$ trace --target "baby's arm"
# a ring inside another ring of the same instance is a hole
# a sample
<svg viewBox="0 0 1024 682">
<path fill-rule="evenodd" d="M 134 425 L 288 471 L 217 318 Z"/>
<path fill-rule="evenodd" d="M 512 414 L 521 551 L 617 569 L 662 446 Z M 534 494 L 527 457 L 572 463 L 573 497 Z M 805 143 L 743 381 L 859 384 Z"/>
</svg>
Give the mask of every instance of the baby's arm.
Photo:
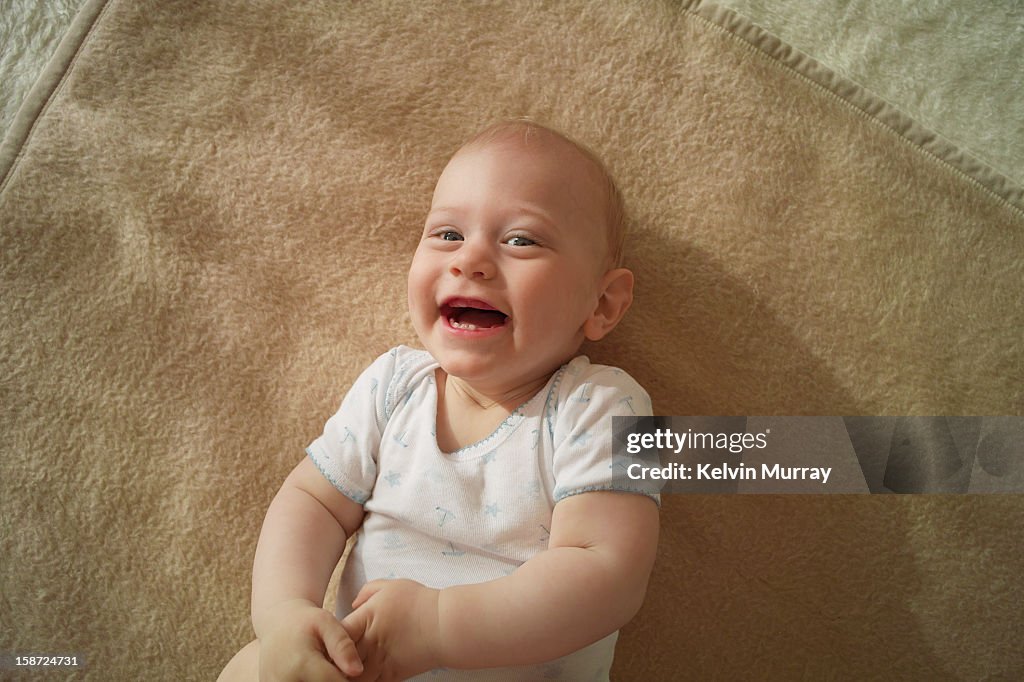
<svg viewBox="0 0 1024 682">
<path fill-rule="evenodd" d="M 361 606 L 343 621 L 356 638 L 362 633 L 361 651 L 370 654 L 363 679 L 373 679 L 381 672 L 403 676 L 436 667 L 477 668 L 539 663 L 569 654 L 600 639 L 626 624 L 641 606 L 654 560 L 658 533 L 658 512 L 653 500 L 641 495 L 606 492 L 591 492 L 568 497 L 554 507 L 549 549 L 528 561 L 507 578 L 433 591 L 408 581 L 376 581 L 367 585 L 356 600 Z"/>
<path fill-rule="evenodd" d="M 337 619 L 321 607 L 330 577 L 344 549 L 346 538 L 358 529 L 363 517 L 363 507 L 340 493 L 318 470 L 310 458 L 305 458 L 289 475 L 269 507 L 257 546 L 253 572 L 252 599 L 252 621 L 259 643 L 260 679 L 327 679 L 339 676 L 331 668 L 335 666 L 347 675 L 357 675 L 363 668 L 353 644 Z"/>
<path fill-rule="evenodd" d="M 439 623 L 444 665 L 462 668 L 537 663 L 570 653 L 608 635 L 627 623 L 641 607 L 655 556 L 658 532 L 658 510 L 653 500 L 641 495 L 605 492 L 579 494 L 562 500 L 554 508 L 549 549 L 533 558 L 507 578 L 489 583 L 461 586 L 442 591 L 439 598 Z"/>
</svg>

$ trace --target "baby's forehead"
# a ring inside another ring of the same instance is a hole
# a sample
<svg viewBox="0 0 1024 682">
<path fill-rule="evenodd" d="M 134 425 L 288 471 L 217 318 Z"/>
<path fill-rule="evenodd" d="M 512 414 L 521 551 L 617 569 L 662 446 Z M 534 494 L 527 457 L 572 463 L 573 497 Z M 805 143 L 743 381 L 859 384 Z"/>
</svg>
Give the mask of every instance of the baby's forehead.
<svg viewBox="0 0 1024 682">
<path fill-rule="evenodd" d="M 552 134 L 548 139 L 531 139 L 524 141 L 513 136 L 470 143 L 461 148 L 452 158 L 479 152 L 489 154 L 500 163 L 507 163 L 512 168 L 519 164 L 531 166 L 530 172 L 539 172 L 540 176 L 550 179 L 567 189 L 580 200 L 585 201 L 593 208 L 604 207 L 608 198 L 602 169 L 574 145 Z"/>
<path fill-rule="evenodd" d="M 489 130 L 464 144 L 453 156 L 451 160 L 474 151 L 492 151 L 499 159 L 506 155 L 509 163 L 516 163 L 516 158 L 522 159 L 523 154 L 545 162 L 546 172 L 553 172 L 577 188 L 573 192 L 581 208 L 590 215 L 593 233 L 588 237 L 606 246 L 602 251 L 614 262 L 619 261 L 621 250 L 621 226 L 623 212 L 619 192 L 604 165 L 592 152 L 554 131 L 541 127 L 531 127 L 526 131 L 519 124 Z"/>
<path fill-rule="evenodd" d="M 520 154 L 538 159 L 551 161 L 557 164 L 558 170 L 567 175 L 574 175 L 588 173 L 600 173 L 600 167 L 582 150 L 572 142 L 550 131 L 541 130 L 530 136 L 507 131 L 503 134 L 471 141 L 459 149 L 456 154 L 473 151 L 490 151 L 506 155 L 511 159 Z"/>
</svg>

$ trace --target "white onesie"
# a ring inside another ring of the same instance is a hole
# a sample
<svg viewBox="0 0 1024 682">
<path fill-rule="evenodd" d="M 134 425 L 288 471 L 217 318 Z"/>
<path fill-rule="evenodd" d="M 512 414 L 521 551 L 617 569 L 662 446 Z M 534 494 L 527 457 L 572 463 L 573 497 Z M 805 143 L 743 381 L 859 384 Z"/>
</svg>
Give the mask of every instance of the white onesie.
<svg viewBox="0 0 1024 682">
<path fill-rule="evenodd" d="M 379 578 L 408 578 L 433 588 L 482 582 L 505 576 L 547 547 L 553 506 L 565 497 L 589 491 L 608 490 L 648 494 L 661 504 L 656 493 L 612 475 L 612 416 L 651 415 L 649 395 L 627 374 L 618 368 L 592 364 L 582 355 L 560 368 L 541 391 L 511 414 L 488 438 L 452 453 L 441 453 L 436 440 L 436 361 L 426 352 L 401 346 L 379 357 L 356 381 L 337 412 L 325 425 L 324 433 L 306 451 L 324 475 L 346 496 L 365 506 L 365 518 L 343 572 L 336 609 L 339 619 L 351 612 L 350 604 L 364 583 Z M 546 664 L 472 671 L 433 670 L 417 680 L 608 680 L 617 632 L 584 649 Z"/>
</svg>

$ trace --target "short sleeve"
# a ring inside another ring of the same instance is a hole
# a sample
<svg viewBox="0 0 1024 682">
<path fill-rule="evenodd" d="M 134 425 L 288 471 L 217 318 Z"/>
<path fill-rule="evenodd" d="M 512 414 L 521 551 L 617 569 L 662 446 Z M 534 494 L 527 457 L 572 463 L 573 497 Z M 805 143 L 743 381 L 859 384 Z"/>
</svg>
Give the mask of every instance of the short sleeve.
<svg viewBox="0 0 1024 682">
<path fill-rule="evenodd" d="M 652 488 L 649 482 L 632 480 L 624 474 L 631 463 L 620 454 L 613 458 L 613 416 L 651 416 L 652 406 L 648 393 L 622 369 L 598 365 L 590 365 L 586 358 L 578 358 L 565 368 L 566 375 L 559 388 L 552 431 L 554 448 L 553 471 L 555 481 L 554 502 L 573 495 L 593 491 L 615 491 L 648 495 L 660 505 L 659 488 Z"/>
<path fill-rule="evenodd" d="M 388 401 L 390 384 L 395 374 L 400 349 L 393 349 L 378 358 L 360 375 L 344 398 L 339 409 L 326 423 L 322 434 L 307 447 L 306 452 L 324 476 L 347 497 L 360 504 L 367 502 L 375 482 L 377 473 L 377 453 L 389 414 Z"/>
</svg>

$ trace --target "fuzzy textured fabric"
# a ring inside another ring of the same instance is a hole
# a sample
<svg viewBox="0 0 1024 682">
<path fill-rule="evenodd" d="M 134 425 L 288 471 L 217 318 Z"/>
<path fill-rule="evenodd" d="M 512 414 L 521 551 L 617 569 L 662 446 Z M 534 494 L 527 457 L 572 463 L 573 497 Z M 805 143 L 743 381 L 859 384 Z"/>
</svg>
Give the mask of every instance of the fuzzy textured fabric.
<svg viewBox="0 0 1024 682">
<path fill-rule="evenodd" d="M 0 17 L 0 108 L 0 138 L 7 131 L 25 97 L 46 65 L 84 0 L 49 0 L 43 3 L 36 0 L 5 0 Z"/>
<path fill-rule="evenodd" d="M 722 0 L 713 4 L 728 7 L 844 76 L 860 84 L 934 132 L 940 134 L 972 152 L 1019 183 L 1024 180 L 1024 3 L 1001 0 L 921 0 L 914 2 L 874 2 L 870 0 Z"/>
<path fill-rule="evenodd" d="M 529 115 L 562 129 L 597 150 L 618 178 L 632 214 L 626 256 L 638 279 L 635 306 L 611 338 L 587 349 L 594 360 L 623 366 L 648 388 L 660 414 L 1023 414 L 1024 410 L 1024 193 L 1017 182 L 744 19 L 710 3 L 559 2 L 417 3 L 89 0 L 13 127 L 0 154 L 0 556 L 3 560 L 0 652 L 80 652 L 89 659 L 88 680 L 209 679 L 250 636 L 248 593 L 255 540 L 269 500 L 362 368 L 390 346 L 416 342 L 405 312 L 405 274 L 437 174 L 461 139 L 497 117 Z M 880 679 L 1014 678 L 1024 671 L 1021 496 L 667 496 L 660 551 L 644 609 L 622 633 L 613 674 L 619 680 L 730 678 Z"/>
</svg>

